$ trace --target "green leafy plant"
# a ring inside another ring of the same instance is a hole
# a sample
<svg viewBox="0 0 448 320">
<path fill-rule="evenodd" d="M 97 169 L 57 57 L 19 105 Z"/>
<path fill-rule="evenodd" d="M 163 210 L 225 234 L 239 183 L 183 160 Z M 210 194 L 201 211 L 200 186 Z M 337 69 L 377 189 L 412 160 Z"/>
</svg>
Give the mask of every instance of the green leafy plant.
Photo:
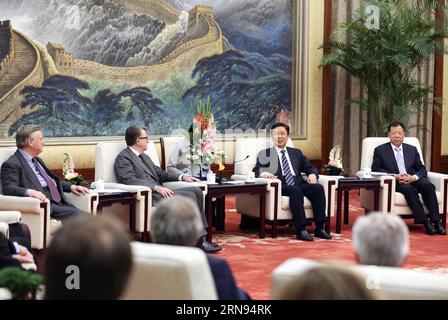
<svg viewBox="0 0 448 320">
<path fill-rule="evenodd" d="M 32 299 L 36 299 L 36 295 L 41 286 L 43 282 L 43 279 L 41 275 L 15 267 L 8 267 L 0 270 L 0 287 L 6 288 L 10 291 L 12 295 L 12 299 L 17 300 Z"/>
<path fill-rule="evenodd" d="M 415 80 L 416 71 L 422 68 L 423 64 L 436 53 L 447 54 L 448 50 L 442 41 L 448 37 L 448 28 L 438 25 L 435 18 L 436 10 L 443 10 L 447 8 L 436 0 L 424 0 L 411 4 L 405 0 L 371 0 L 362 2 L 361 6 L 355 13 L 352 20 L 342 24 L 336 30 L 328 43 L 324 43 L 321 47 L 330 51 L 321 59 L 321 65 L 337 65 L 348 71 L 351 75 L 360 80 L 361 86 L 367 91 L 367 99 L 359 98 L 351 99 L 348 103 L 355 103 L 368 110 L 368 136 L 382 136 L 387 130 L 387 126 L 391 121 L 398 120 L 408 126 L 411 115 L 420 110 L 425 110 L 435 99 L 430 97 L 434 89 Z M 371 28 L 368 23 L 369 15 L 366 11 L 367 7 L 372 5 L 379 9 L 378 21 L 379 28 Z"/>
</svg>

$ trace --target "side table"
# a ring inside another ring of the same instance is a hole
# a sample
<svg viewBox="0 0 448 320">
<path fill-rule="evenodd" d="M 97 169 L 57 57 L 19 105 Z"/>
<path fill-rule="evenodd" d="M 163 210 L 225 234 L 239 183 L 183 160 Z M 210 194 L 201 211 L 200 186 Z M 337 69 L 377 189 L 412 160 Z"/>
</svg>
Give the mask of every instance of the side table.
<svg viewBox="0 0 448 320">
<path fill-rule="evenodd" d="M 353 189 L 358 189 L 362 188 L 374 191 L 374 210 L 379 210 L 379 193 L 381 186 L 381 180 L 374 178 L 367 178 L 361 179 L 357 177 L 350 177 L 346 178 L 342 178 L 338 180 L 338 186 L 336 190 L 337 194 L 336 227 L 336 233 L 341 234 L 342 195 L 344 194 L 344 223 L 348 225 L 349 215 L 349 191 Z"/>
</svg>

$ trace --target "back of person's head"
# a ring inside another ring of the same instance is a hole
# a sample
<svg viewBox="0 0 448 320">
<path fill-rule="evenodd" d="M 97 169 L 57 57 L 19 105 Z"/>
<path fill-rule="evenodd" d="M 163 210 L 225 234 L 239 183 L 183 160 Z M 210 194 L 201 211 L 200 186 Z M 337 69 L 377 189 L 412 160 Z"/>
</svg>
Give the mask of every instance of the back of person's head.
<svg viewBox="0 0 448 320">
<path fill-rule="evenodd" d="M 186 197 L 176 195 L 167 199 L 162 200 L 158 205 L 152 214 L 150 232 L 155 243 L 182 246 L 194 246 L 201 235 L 202 225 L 199 209 L 194 201 Z"/>
<path fill-rule="evenodd" d="M 132 258 L 129 237 L 121 224 L 112 217 L 92 216 L 86 214 L 69 220 L 55 233 L 49 246 L 45 253 L 45 299 L 88 299 L 117 299 L 125 288 L 132 266 Z"/>
<path fill-rule="evenodd" d="M 360 264 L 397 267 L 403 264 L 409 250 L 409 231 L 406 225 L 401 218 L 395 215 L 376 212 L 358 218 L 353 227 L 353 245 L 357 259 Z"/>
<path fill-rule="evenodd" d="M 311 268 L 300 275 L 286 286 L 279 296 L 280 300 L 370 300 L 375 299 L 375 295 L 369 290 L 361 279 L 350 271 L 339 267 L 328 265 L 324 265 Z"/>
</svg>

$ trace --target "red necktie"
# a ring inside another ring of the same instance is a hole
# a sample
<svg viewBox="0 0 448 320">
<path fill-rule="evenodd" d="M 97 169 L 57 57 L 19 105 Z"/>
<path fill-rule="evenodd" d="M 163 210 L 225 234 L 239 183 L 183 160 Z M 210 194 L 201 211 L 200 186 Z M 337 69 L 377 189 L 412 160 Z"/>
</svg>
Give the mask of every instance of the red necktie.
<svg viewBox="0 0 448 320">
<path fill-rule="evenodd" d="M 47 183 L 50 193 L 51 197 L 54 201 L 58 203 L 61 201 L 61 197 L 56 185 L 55 181 L 49 176 L 45 170 L 38 161 L 34 158 L 32 160 L 36 167 L 39 172 L 44 179 Z"/>
</svg>

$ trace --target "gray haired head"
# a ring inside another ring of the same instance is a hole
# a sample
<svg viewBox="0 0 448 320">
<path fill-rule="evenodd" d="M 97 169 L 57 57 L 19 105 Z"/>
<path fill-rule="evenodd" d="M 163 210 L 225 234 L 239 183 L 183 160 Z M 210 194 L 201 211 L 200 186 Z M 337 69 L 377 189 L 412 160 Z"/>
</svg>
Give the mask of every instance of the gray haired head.
<svg viewBox="0 0 448 320">
<path fill-rule="evenodd" d="M 353 246 L 359 263 L 367 265 L 388 266 L 397 267 L 402 265 L 409 251 L 409 231 L 407 226 L 399 216 L 391 214 L 387 214 L 379 212 L 375 212 L 358 218 L 353 227 Z"/>
<path fill-rule="evenodd" d="M 162 244 L 185 246 L 194 246 L 198 240 L 201 234 L 202 228 L 200 213 L 196 203 L 190 199 L 182 196 L 173 196 L 160 202 L 153 213 L 151 219 L 151 224 L 150 231 L 155 243 Z"/>
</svg>

